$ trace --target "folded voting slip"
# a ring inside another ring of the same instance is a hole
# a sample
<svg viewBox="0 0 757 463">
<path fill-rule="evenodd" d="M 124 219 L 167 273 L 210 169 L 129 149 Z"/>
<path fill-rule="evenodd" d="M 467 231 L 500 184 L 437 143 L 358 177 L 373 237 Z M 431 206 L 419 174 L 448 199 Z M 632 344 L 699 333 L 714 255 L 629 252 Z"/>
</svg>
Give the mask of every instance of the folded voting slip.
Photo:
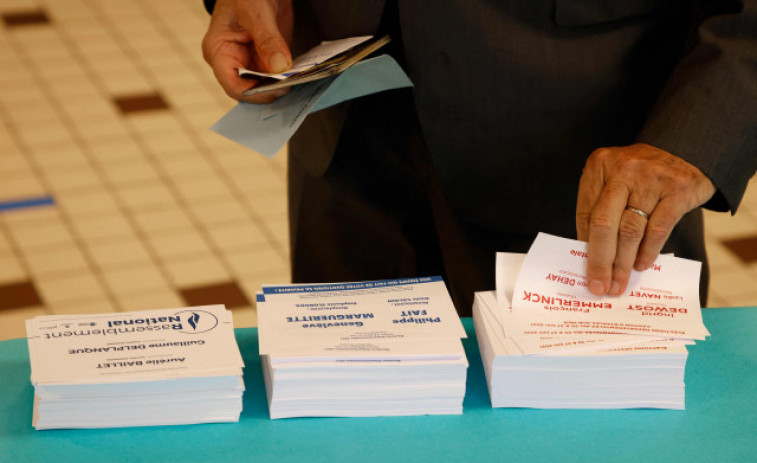
<svg viewBox="0 0 757 463">
<path fill-rule="evenodd" d="M 231 313 L 221 305 L 171 309 L 75 316 L 43 316 L 27 320 L 27 336 L 31 366 L 31 381 L 34 387 L 33 425 L 37 430 L 67 428 L 94 428 L 225 422 L 237 422 L 241 413 L 244 388 L 242 377 L 243 362 L 234 336 Z"/>
<path fill-rule="evenodd" d="M 271 419 L 310 416 L 354 417 L 435 414 L 461 414 L 468 362 L 461 341 L 465 333 L 445 286 L 440 277 L 421 278 L 328 284 L 265 286 L 257 299 L 258 303 L 260 351 Z"/>
<path fill-rule="evenodd" d="M 654 408 L 685 409 L 684 373 L 688 353 L 685 346 L 709 335 L 702 321 L 698 297 L 699 263 L 661 255 L 652 270 L 634 273 L 625 294 L 615 297 L 591 295 L 585 285 L 586 243 L 540 234 L 527 254 L 497 253 L 496 291 L 476 293 L 474 298 L 473 317 L 493 407 L 568 408 Z"/>
<path fill-rule="evenodd" d="M 271 74 L 243 69 L 237 70 L 240 76 L 256 79 L 260 82 L 242 94 L 248 96 L 267 91 L 299 85 L 334 76 L 343 72 L 390 42 L 390 36 L 375 38 L 368 36 L 362 36 L 333 41 L 326 41 L 307 52 L 303 55 L 294 59 L 290 70 L 280 74 Z"/>
</svg>

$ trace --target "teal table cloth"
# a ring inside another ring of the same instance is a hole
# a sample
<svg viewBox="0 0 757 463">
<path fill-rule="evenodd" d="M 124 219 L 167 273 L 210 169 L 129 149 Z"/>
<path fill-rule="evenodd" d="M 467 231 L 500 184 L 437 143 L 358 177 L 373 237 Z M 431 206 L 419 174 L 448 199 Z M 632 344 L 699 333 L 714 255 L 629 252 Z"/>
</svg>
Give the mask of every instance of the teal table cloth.
<svg viewBox="0 0 757 463">
<path fill-rule="evenodd" d="M 244 407 L 239 423 L 108 429 L 35 431 L 31 425 L 33 389 L 31 385 L 27 346 L 24 338 L 0 342 L 0 462 L 70 461 L 75 462 L 290 462 L 375 462 L 435 461 L 446 462 L 501 461 L 513 462 L 757 462 L 757 308 L 705 309 L 704 320 L 713 337 L 691 346 L 686 371 L 686 410 L 564 410 L 492 409 L 471 319 L 463 319 L 469 337 L 464 343 L 470 364 L 463 415 L 371 418 L 318 418 L 269 420 L 257 343 L 257 329 L 236 329 L 236 336 L 246 365 Z"/>
</svg>

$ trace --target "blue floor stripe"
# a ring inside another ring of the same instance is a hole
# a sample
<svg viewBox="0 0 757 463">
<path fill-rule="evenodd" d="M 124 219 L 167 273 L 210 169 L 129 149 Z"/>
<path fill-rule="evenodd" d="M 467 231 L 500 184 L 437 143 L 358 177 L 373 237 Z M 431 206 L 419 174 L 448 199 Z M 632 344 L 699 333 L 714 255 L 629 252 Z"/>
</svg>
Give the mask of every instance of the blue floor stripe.
<svg viewBox="0 0 757 463">
<path fill-rule="evenodd" d="M 19 200 L 7 201 L 0 201 L 0 213 L 11 210 L 12 210 L 52 205 L 56 204 L 52 196 L 44 196 L 46 197 L 28 198 Z"/>
</svg>

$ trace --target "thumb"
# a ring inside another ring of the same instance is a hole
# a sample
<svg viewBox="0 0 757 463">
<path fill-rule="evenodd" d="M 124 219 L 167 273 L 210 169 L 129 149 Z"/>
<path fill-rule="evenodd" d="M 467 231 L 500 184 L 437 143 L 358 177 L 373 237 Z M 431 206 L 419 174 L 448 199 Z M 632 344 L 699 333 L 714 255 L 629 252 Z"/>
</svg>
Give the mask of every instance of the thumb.
<svg viewBox="0 0 757 463">
<path fill-rule="evenodd" d="M 249 0 L 241 2 L 237 12 L 240 25 L 251 35 L 256 51 L 261 62 L 268 72 L 275 73 L 283 72 L 291 68 L 291 53 L 287 44 L 278 27 L 277 20 L 276 2 L 270 2 L 266 0 Z"/>
</svg>

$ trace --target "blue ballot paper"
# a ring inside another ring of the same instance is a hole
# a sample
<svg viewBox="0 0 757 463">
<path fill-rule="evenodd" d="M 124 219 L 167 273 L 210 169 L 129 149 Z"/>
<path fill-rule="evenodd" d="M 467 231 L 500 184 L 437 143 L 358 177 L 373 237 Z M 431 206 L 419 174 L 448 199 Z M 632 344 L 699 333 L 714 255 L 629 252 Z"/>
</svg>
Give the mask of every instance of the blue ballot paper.
<svg viewBox="0 0 757 463">
<path fill-rule="evenodd" d="M 413 86 L 412 82 L 393 58 L 386 54 L 357 63 L 337 76 L 293 87 L 290 93 L 269 104 L 240 103 L 236 106 L 211 127 L 213 131 L 233 141 L 271 158 L 284 146 L 309 114 L 351 99 L 387 90 Z"/>
</svg>

